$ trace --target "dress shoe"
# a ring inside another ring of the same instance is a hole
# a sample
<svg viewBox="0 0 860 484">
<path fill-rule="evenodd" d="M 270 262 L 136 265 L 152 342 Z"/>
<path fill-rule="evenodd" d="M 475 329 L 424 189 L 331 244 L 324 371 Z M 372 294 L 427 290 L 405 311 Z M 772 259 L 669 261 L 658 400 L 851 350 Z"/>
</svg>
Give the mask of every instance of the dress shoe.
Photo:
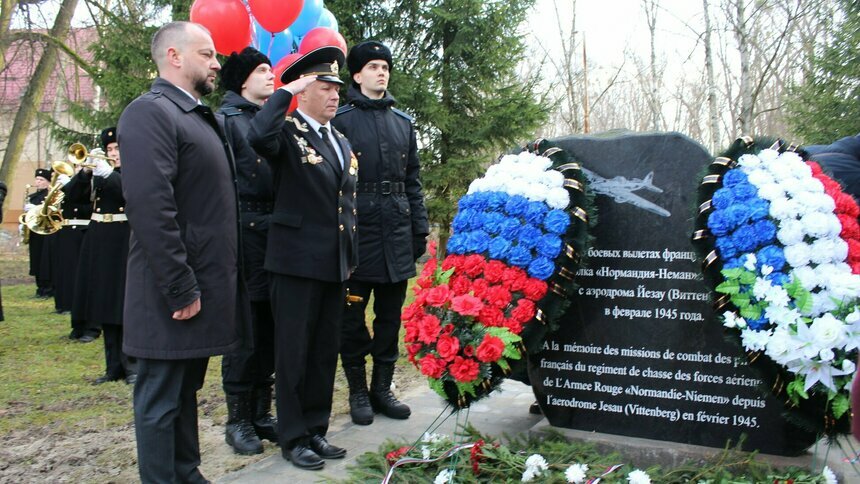
<svg viewBox="0 0 860 484">
<path fill-rule="evenodd" d="M 313 435 L 310 440 L 310 447 L 317 455 L 325 459 L 339 459 L 344 457 L 347 453 L 346 449 L 335 446 L 327 442 L 326 438 L 321 435 Z"/>
<path fill-rule="evenodd" d="M 311 448 L 304 444 L 295 444 L 292 448 L 284 450 L 282 454 L 285 459 L 291 462 L 297 467 L 309 470 L 317 470 L 322 469 L 325 463 Z"/>
<path fill-rule="evenodd" d="M 118 381 L 123 379 L 123 377 L 119 376 L 113 376 L 105 374 L 99 377 L 95 380 L 93 381 L 93 385 L 100 385 L 104 383 L 115 381 Z"/>
<path fill-rule="evenodd" d="M 93 336 L 88 334 L 86 334 L 76 339 L 78 340 L 75 340 L 81 343 L 89 343 L 97 339 Z"/>
<path fill-rule="evenodd" d="M 125 381 L 126 383 L 130 385 L 134 385 L 136 383 L 137 379 L 137 374 L 135 373 L 131 373 L 126 376 Z"/>
</svg>

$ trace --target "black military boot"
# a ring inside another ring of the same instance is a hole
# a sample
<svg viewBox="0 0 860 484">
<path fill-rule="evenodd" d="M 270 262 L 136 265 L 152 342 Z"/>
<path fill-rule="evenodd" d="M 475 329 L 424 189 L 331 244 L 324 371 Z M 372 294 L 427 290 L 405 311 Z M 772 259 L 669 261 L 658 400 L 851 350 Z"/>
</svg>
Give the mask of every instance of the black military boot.
<svg viewBox="0 0 860 484">
<path fill-rule="evenodd" d="M 406 405 L 398 401 L 390 389 L 394 371 L 394 363 L 374 363 L 370 392 L 370 400 L 374 412 L 382 413 L 390 418 L 397 419 L 407 419 L 411 414 L 410 408 Z"/>
<path fill-rule="evenodd" d="M 354 423 L 360 425 L 368 425 L 372 423 L 374 418 L 374 413 L 370 401 L 367 386 L 365 368 L 362 364 L 361 366 L 344 366 L 344 372 L 347 379 L 349 390 L 349 395 L 350 415 Z"/>
<path fill-rule="evenodd" d="M 252 423 L 253 411 L 251 398 L 252 394 L 249 392 L 245 393 L 233 394 L 226 394 L 226 399 L 228 411 L 228 418 L 225 433 L 225 440 L 233 449 L 235 453 L 242 455 L 249 455 L 258 454 L 263 452 L 263 446 L 255 431 Z"/>
<path fill-rule="evenodd" d="M 268 440 L 274 443 L 278 444 L 277 431 L 277 419 L 271 414 L 272 392 L 271 386 L 259 387 L 254 389 L 254 397 L 255 409 L 253 421 L 253 427 L 260 440 Z"/>
</svg>

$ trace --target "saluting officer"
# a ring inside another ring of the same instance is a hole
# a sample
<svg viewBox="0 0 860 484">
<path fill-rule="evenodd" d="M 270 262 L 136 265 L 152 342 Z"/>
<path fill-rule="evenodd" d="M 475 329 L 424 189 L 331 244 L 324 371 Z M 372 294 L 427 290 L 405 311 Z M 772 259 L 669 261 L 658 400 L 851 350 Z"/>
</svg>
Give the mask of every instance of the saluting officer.
<svg viewBox="0 0 860 484">
<path fill-rule="evenodd" d="M 398 401 L 390 389 L 398 354 L 398 338 L 408 279 L 416 275 L 415 262 L 424 252 L 429 228 L 420 179 L 415 129 L 411 116 L 393 107 L 396 101 L 387 89 L 392 63 L 391 51 L 381 42 L 370 40 L 354 46 L 347 57 L 347 65 L 353 81 L 348 91 L 348 104 L 341 107 L 332 123 L 350 140 L 360 164 L 357 192 L 359 265 L 347 284 L 350 293 L 362 297 L 363 302 L 349 306 L 344 312 L 340 353 L 349 388 L 350 413 L 354 423 L 365 425 L 372 423 L 376 411 L 395 419 L 407 419 L 411 412 L 409 407 Z M 374 299 L 373 336 L 368 330 L 365 320 L 365 311 L 372 292 Z M 365 363 L 367 355 L 372 355 L 373 369 L 369 396 L 365 371 Z"/>
<path fill-rule="evenodd" d="M 275 322 L 276 345 L 276 402 L 279 440 L 283 456 L 301 469 L 322 469 L 325 459 L 342 458 L 347 450 L 329 444 L 325 437 L 328 427 L 339 343 L 340 326 L 345 294 L 344 283 L 356 265 L 357 255 L 354 241 L 356 226 L 354 202 L 358 164 L 346 139 L 330 125 L 338 107 L 339 69 L 345 55 L 337 47 L 321 47 L 304 55 L 284 71 L 280 79 L 287 84 L 275 92 L 252 120 L 249 140 L 253 148 L 271 162 L 274 178 L 274 209 L 270 221 L 265 267 L 271 274 L 271 297 Z M 284 117 L 294 95 L 299 100 L 295 114 Z"/>
</svg>

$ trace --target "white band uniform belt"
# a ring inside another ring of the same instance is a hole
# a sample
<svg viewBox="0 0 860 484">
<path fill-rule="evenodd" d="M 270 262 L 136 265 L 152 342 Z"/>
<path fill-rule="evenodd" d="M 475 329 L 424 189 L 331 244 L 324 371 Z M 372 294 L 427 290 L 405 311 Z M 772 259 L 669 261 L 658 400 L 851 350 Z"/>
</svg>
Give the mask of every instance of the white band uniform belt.
<svg viewBox="0 0 860 484">
<path fill-rule="evenodd" d="M 66 226 L 85 226 L 89 225 L 90 221 L 89 219 L 64 219 L 63 221 L 63 225 Z"/>
<path fill-rule="evenodd" d="M 95 213 L 91 215 L 91 220 L 103 223 L 118 222 L 125 222 L 128 220 L 126 214 L 109 214 L 111 213 L 105 214 Z"/>
</svg>

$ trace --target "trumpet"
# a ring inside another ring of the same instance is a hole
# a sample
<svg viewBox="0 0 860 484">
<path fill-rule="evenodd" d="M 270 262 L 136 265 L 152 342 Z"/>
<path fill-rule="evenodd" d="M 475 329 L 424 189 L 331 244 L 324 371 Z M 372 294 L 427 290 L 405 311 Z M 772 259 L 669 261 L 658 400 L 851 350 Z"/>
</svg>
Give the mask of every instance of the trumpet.
<svg viewBox="0 0 860 484">
<path fill-rule="evenodd" d="M 65 193 L 61 191 L 62 185 L 57 182 L 59 173 L 69 176 L 74 176 L 74 169 L 70 164 L 63 161 L 52 162 L 53 176 L 52 174 L 51 185 L 43 203 L 37 205 L 26 212 L 19 217 L 19 223 L 25 226 L 25 230 L 42 235 L 47 235 L 52 234 L 62 229 L 63 219 L 61 208 Z"/>
<path fill-rule="evenodd" d="M 96 165 L 92 163 L 86 163 L 87 158 L 94 158 L 105 159 L 113 168 L 115 165 L 114 160 L 107 156 L 103 155 L 94 154 L 88 151 L 82 143 L 73 143 L 68 150 L 68 162 L 73 165 L 77 165 L 81 167 L 87 167 L 91 168 Z"/>
</svg>

